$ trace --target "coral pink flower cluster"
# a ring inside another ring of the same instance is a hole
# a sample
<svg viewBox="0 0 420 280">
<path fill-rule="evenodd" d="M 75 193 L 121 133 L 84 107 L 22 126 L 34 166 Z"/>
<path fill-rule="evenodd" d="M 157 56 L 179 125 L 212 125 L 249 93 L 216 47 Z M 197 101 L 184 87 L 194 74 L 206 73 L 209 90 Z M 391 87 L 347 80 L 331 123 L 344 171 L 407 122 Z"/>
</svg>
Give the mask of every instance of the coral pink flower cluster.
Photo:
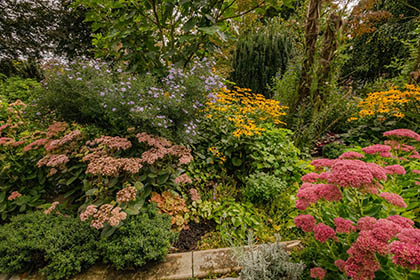
<svg viewBox="0 0 420 280">
<path fill-rule="evenodd" d="M 122 220 L 126 220 L 127 214 L 124 212 L 122 212 L 120 207 L 113 208 L 113 206 L 109 204 L 103 204 L 98 209 L 96 205 L 89 205 L 84 212 L 80 213 L 80 220 L 85 221 L 92 216 L 91 227 L 98 229 L 104 228 L 105 222 L 114 227 L 118 226 Z"/>
<path fill-rule="evenodd" d="M 175 183 L 178 184 L 188 184 L 192 183 L 192 181 L 190 177 L 185 173 L 175 178 Z"/>
<path fill-rule="evenodd" d="M 178 157 L 178 165 L 188 164 L 193 158 L 190 150 L 183 146 L 179 145 L 174 145 L 169 141 L 163 138 L 149 135 L 143 132 L 136 135 L 137 138 L 140 143 L 144 142 L 148 144 L 148 145 L 152 147 L 150 150 L 146 151 L 142 154 L 142 162 L 145 162 L 149 164 L 153 164 L 157 160 L 161 159 L 167 155 L 171 155 L 177 157 Z"/>
<path fill-rule="evenodd" d="M 14 200 L 22 196 L 23 195 L 18 192 L 18 191 L 14 191 L 9 195 L 8 199 L 9 201 Z"/>
<path fill-rule="evenodd" d="M 44 212 L 44 214 L 48 215 L 52 213 L 52 211 L 54 211 L 58 205 L 59 203 L 60 202 L 56 201 L 54 202 L 53 202 L 51 206 L 47 209 Z"/>
<path fill-rule="evenodd" d="M 127 202 L 134 201 L 136 198 L 137 189 L 134 187 L 130 186 L 125 188 L 124 188 L 117 192 L 116 197 L 118 202 L 126 203 Z"/>
</svg>

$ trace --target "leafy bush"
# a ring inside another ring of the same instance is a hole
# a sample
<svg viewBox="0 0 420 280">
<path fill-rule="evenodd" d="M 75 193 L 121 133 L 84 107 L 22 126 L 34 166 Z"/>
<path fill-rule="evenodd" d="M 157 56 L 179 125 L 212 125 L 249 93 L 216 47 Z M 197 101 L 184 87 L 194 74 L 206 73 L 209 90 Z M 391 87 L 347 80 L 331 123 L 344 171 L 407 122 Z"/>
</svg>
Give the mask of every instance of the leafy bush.
<svg viewBox="0 0 420 280">
<path fill-rule="evenodd" d="M 262 204 L 269 203 L 277 198 L 281 192 L 285 191 L 288 185 L 282 180 L 274 175 L 270 175 L 262 172 L 250 174 L 246 180 L 246 186 L 243 192 L 243 194 L 247 200 L 257 204 Z"/>
<path fill-rule="evenodd" d="M 71 276 L 78 273 L 83 269 L 95 263 L 99 256 L 96 244 L 97 233 L 84 224 L 78 219 L 50 214 L 46 215 L 41 212 L 34 212 L 29 214 L 21 215 L 14 217 L 11 222 L 0 227 L 0 272 L 5 273 L 21 273 L 34 271 L 38 269 L 50 279 L 67 279 Z"/>
<path fill-rule="evenodd" d="M 25 79 L 17 77 L 12 77 L 2 80 L 0 76 L 0 95 L 5 102 L 13 102 L 19 99 L 20 100 L 26 103 L 32 99 L 34 95 L 34 91 L 40 88 L 40 84 L 36 81 L 32 79 Z"/>
<path fill-rule="evenodd" d="M 331 159 L 336 158 L 342 154 L 345 150 L 345 146 L 343 146 L 343 143 L 339 143 L 333 142 L 334 143 L 329 143 L 323 146 L 322 149 L 322 153 L 324 157 L 329 158 Z"/>
<path fill-rule="evenodd" d="M 284 246 L 277 242 L 269 244 L 265 244 L 257 246 L 249 242 L 249 248 L 236 250 L 234 252 L 235 257 L 240 267 L 241 265 L 240 279 L 247 280 L 261 279 L 262 280 L 298 280 L 306 266 L 302 263 L 294 263 L 289 260 L 290 258 Z"/>
<path fill-rule="evenodd" d="M 296 208 L 305 212 L 294 219 L 296 225 L 307 233 L 307 245 L 313 252 L 310 260 L 306 260 L 310 267 L 315 264 L 310 273 L 313 278 L 324 278 L 325 274 L 334 279 L 340 278 L 342 273 L 354 279 L 372 279 L 390 274 L 395 279 L 407 279 L 420 275 L 413 270 L 419 270 L 420 251 L 418 247 L 418 238 L 420 230 L 414 227 L 420 222 L 418 209 L 419 198 L 417 188 L 420 163 L 420 156 L 416 147 L 406 143 L 411 142 L 418 147 L 420 135 L 408 129 L 398 129 L 384 133 L 384 136 L 392 138 L 384 143 L 365 147 L 359 152 L 352 151 L 343 153 L 338 159 L 319 159 L 312 162 L 317 172 L 310 173 L 302 177 L 303 183 L 297 194 Z M 316 255 L 316 262 L 311 258 Z"/>
<path fill-rule="evenodd" d="M 104 262 L 110 263 L 118 270 L 139 268 L 144 266 L 149 262 L 162 261 L 167 254 L 171 243 L 176 235 L 170 231 L 171 225 L 171 220 L 169 216 L 165 214 L 158 214 L 156 207 L 151 205 L 141 210 L 140 214 L 136 216 L 130 216 L 118 230 L 110 237 L 106 239 L 100 239 L 99 246 L 103 253 Z"/>
<path fill-rule="evenodd" d="M 54 111 L 66 121 L 71 122 L 75 121 L 81 124 L 92 124 L 107 129 L 108 133 L 115 134 L 125 133 L 128 128 L 135 127 L 147 132 L 160 135 L 178 142 L 191 142 L 197 132 L 196 129 L 203 106 L 212 90 L 222 86 L 221 78 L 212 71 L 213 62 L 205 60 L 196 62 L 190 69 L 183 69 L 172 67 L 168 69 L 169 74 L 160 81 L 150 74 L 136 76 L 126 73 L 121 69 L 111 70 L 106 63 L 95 61 L 82 61 L 68 65 L 52 64 L 47 72 L 43 90 L 39 92 L 38 108 L 42 111 Z"/>
</svg>

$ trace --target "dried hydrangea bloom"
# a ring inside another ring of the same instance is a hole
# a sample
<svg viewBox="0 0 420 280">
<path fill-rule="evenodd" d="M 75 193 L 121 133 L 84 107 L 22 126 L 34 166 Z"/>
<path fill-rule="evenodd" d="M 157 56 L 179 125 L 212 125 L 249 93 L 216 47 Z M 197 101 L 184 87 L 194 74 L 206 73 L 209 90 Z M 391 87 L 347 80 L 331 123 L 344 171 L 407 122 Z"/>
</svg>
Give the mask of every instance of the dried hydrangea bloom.
<svg viewBox="0 0 420 280">
<path fill-rule="evenodd" d="M 117 192 L 116 197 L 117 197 L 117 201 L 120 202 L 126 203 L 127 202 L 134 201 L 136 198 L 137 189 L 134 187 L 129 186 L 129 187 L 124 188 Z"/>
<path fill-rule="evenodd" d="M 8 199 L 9 201 L 14 200 L 22 196 L 23 195 L 18 192 L 18 191 L 14 191 L 9 195 Z"/>
<path fill-rule="evenodd" d="M 382 192 L 379 196 L 384 199 L 391 204 L 401 208 L 406 208 L 407 206 L 403 199 L 400 195 L 393 193 L 386 192 Z"/>
</svg>

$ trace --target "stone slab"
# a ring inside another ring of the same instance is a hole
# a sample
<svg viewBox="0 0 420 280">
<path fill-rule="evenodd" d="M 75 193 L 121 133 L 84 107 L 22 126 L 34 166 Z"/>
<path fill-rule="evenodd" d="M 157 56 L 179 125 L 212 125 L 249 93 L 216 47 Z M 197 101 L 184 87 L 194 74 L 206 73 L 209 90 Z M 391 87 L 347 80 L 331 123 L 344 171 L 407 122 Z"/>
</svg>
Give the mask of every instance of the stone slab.
<svg viewBox="0 0 420 280">
<path fill-rule="evenodd" d="M 193 251 L 193 277 L 204 277 L 210 274 L 215 273 L 228 273 L 235 272 L 240 270 L 240 268 L 235 260 L 234 260 L 231 248 L 225 248 L 221 249 L 217 249 L 201 251 Z"/>
</svg>

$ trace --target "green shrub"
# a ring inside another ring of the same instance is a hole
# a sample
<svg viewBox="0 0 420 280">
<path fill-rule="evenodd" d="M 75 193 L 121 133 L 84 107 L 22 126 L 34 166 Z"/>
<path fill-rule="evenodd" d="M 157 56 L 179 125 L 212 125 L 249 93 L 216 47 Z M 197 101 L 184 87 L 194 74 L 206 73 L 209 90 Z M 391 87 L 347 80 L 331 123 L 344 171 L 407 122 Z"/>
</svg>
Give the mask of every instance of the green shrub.
<svg viewBox="0 0 420 280">
<path fill-rule="evenodd" d="M 234 70 L 231 76 L 232 80 L 241 86 L 250 88 L 255 92 L 270 96 L 267 84 L 271 83 L 272 79 L 277 73 L 281 75 L 285 72 L 293 45 L 291 37 L 284 24 L 279 21 L 274 19 L 268 25 L 256 30 L 252 30 L 241 37 L 237 44 L 236 51 L 233 57 L 233 66 Z"/>
<path fill-rule="evenodd" d="M 248 200 L 254 203 L 260 204 L 263 203 L 268 203 L 275 199 L 282 192 L 286 190 L 287 186 L 285 182 L 279 178 L 274 175 L 267 174 L 262 172 L 258 172 L 250 175 L 246 181 L 246 186 L 243 193 L 245 197 Z"/>
<path fill-rule="evenodd" d="M 167 254 L 171 243 L 176 235 L 170 231 L 171 225 L 171 220 L 169 216 L 165 214 L 158 214 L 155 206 L 151 205 L 143 209 L 137 216 L 129 216 L 122 226 L 110 237 L 106 239 L 101 239 L 99 246 L 103 252 L 104 262 L 112 264 L 117 270 L 132 269 L 142 267 L 149 262 L 156 261 L 162 261 Z"/>
<path fill-rule="evenodd" d="M 95 263 L 99 256 L 96 246 L 96 241 L 97 234 L 86 224 L 82 223 L 79 219 L 61 216 L 51 215 L 46 215 L 41 212 L 36 212 L 28 214 L 13 217 L 11 222 L 0 227 L 0 272 L 5 273 L 21 273 L 30 271 L 34 271 L 38 269 L 50 279 L 67 279 L 71 276 L 78 273 L 83 269 Z"/>
<path fill-rule="evenodd" d="M 32 99 L 34 95 L 34 90 L 40 88 L 40 84 L 36 81 L 32 79 L 25 79 L 18 77 L 12 77 L 2 80 L 0 76 L 0 94 L 4 100 L 2 101 L 13 102 L 19 99 L 24 102 L 26 102 Z"/>
<path fill-rule="evenodd" d="M 346 148 L 343 143 L 339 143 L 333 142 L 334 143 L 329 143 L 323 146 L 322 148 L 322 152 L 323 156 L 328 158 L 333 159 L 338 158 L 346 149 Z"/>
</svg>

